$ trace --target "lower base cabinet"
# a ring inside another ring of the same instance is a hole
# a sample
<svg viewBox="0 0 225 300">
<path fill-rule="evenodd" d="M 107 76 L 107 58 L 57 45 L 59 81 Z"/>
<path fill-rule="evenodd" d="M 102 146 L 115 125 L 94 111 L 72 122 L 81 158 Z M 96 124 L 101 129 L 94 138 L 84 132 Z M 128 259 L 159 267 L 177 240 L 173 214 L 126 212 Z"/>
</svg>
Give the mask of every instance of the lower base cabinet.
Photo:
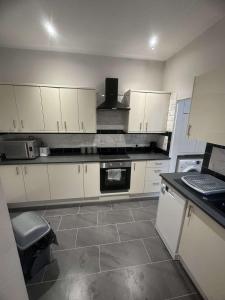
<svg viewBox="0 0 225 300">
<path fill-rule="evenodd" d="M 133 161 L 131 167 L 131 174 L 130 193 L 133 194 L 138 194 L 143 193 L 144 189 L 145 175 L 146 161 Z"/>
<path fill-rule="evenodd" d="M 92 197 L 96 197 L 100 195 L 100 168 L 99 163 L 87 163 L 89 164 L 84 164 L 84 196 L 87 198 Z"/>
<path fill-rule="evenodd" d="M 206 299 L 211 300 L 221 300 L 225 299 L 225 259 L 224 255 L 225 251 L 225 231 L 222 227 L 209 217 L 199 208 L 191 203 L 189 203 L 187 209 L 179 248 L 179 252 L 181 259 L 195 282 L 202 292 Z"/>
</svg>

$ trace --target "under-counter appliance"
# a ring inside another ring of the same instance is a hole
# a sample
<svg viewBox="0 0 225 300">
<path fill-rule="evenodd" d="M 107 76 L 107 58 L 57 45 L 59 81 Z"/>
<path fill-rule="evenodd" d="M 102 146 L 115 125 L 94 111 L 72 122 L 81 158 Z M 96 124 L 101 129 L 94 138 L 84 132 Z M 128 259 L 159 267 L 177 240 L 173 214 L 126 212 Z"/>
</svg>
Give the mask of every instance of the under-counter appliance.
<svg viewBox="0 0 225 300">
<path fill-rule="evenodd" d="M 104 161 L 106 162 L 101 162 L 100 167 L 100 189 L 102 193 L 123 192 L 127 192 L 130 188 L 131 166 L 131 162 L 129 161 Z M 117 159 L 119 159 L 118 156 Z"/>
<path fill-rule="evenodd" d="M 202 158 L 179 158 L 178 156 L 177 161 L 176 172 L 198 172 L 200 173 L 201 171 L 203 160 Z"/>
<path fill-rule="evenodd" d="M 31 140 L 27 139 L 23 139 L 25 140 L 19 139 L 21 140 L 11 140 L 3 141 L 3 152 L 6 159 L 33 159 L 39 156 L 39 141 L 34 139 Z"/>
</svg>

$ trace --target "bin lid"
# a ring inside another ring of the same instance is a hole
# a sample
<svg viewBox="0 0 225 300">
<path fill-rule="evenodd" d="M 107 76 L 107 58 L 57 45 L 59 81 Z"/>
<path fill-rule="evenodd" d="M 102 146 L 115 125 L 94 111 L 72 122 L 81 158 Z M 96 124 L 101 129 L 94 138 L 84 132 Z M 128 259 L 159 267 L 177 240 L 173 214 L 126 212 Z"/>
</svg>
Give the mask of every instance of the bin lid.
<svg viewBox="0 0 225 300">
<path fill-rule="evenodd" d="M 34 212 L 25 212 L 17 216 L 12 219 L 12 225 L 17 245 L 20 250 L 24 250 L 28 248 L 38 241 L 47 234 L 48 234 L 51 228 L 47 221 L 43 218 Z"/>
</svg>

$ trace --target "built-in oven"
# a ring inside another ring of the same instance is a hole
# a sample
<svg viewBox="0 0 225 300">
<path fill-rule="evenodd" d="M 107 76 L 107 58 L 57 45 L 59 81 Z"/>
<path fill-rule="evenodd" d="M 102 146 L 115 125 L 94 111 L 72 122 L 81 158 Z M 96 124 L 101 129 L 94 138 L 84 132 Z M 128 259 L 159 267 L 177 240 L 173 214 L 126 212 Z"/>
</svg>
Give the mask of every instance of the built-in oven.
<svg viewBox="0 0 225 300">
<path fill-rule="evenodd" d="M 100 189 L 102 193 L 121 192 L 125 192 L 129 191 L 130 187 L 131 167 L 131 162 L 129 161 L 116 161 L 112 162 L 102 162 L 100 165 Z"/>
</svg>

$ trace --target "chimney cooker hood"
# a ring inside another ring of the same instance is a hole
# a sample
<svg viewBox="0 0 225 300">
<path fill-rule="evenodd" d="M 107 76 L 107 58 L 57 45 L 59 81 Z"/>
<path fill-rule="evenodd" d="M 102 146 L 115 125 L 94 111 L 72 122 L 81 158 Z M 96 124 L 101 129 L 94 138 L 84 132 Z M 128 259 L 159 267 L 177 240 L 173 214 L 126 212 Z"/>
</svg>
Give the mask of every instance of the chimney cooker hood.
<svg viewBox="0 0 225 300">
<path fill-rule="evenodd" d="M 131 109 L 124 104 L 118 101 L 118 78 L 106 78 L 105 81 L 105 101 L 101 104 L 99 105 L 97 109 L 100 110 L 127 110 Z"/>
</svg>

